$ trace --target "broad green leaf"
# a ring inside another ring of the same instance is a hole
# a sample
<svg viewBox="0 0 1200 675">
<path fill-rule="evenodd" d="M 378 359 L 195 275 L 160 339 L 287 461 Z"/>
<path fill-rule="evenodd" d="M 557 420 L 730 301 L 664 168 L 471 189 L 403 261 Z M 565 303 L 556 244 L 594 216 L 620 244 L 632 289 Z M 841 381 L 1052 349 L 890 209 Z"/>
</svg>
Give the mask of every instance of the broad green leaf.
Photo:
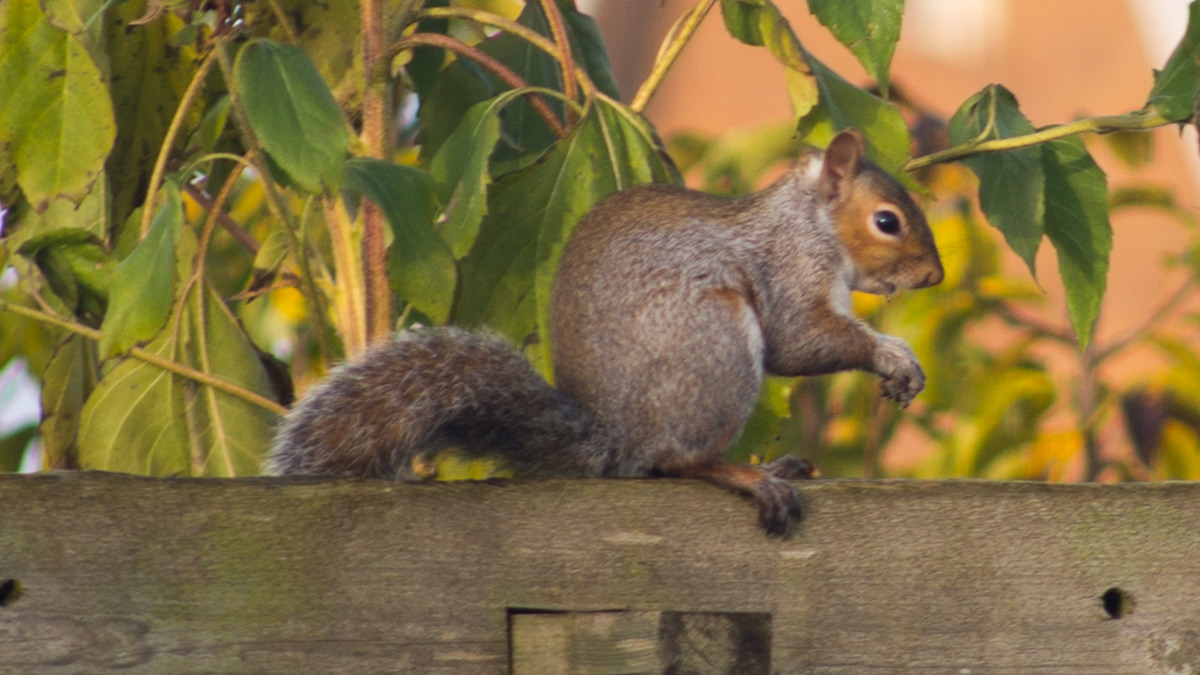
<svg viewBox="0 0 1200 675">
<path fill-rule="evenodd" d="M 99 345 L 100 354 L 104 358 L 120 353 L 137 343 L 151 339 L 160 331 L 169 316 L 175 297 L 176 279 L 177 245 L 183 225 L 183 208 L 180 193 L 172 183 L 163 186 L 164 201 L 153 219 L 149 232 L 127 257 L 118 264 L 112 276 L 109 307 L 101 327 L 102 333 Z"/>
<path fill-rule="evenodd" d="M 263 39 L 254 39 L 242 47 L 235 64 L 235 82 L 251 126 L 272 159 L 295 183 L 308 192 L 316 193 L 326 189 L 335 190 L 340 183 L 349 143 L 347 124 L 335 99 L 305 52 L 299 48 Z"/>
<path fill-rule="evenodd" d="M 200 385 L 191 416 L 193 455 L 204 457 L 203 476 L 246 476 L 259 474 L 278 420 L 277 415 L 257 405 L 207 386 Z M 270 399 L 274 399 L 274 391 L 258 350 L 251 343 L 237 320 L 214 291 L 207 288 L 203 294 L 205 309 L 203 317 L 193 315 L 188 326 L 191 330 L 186 356 L 193 367 Z M 194 307 L 200 303 L 194 298 L 188 305 Z"/>
<path fill-rule="evenodd" d="M 864 134 L 868 159 L 903 181 L 909 180 L 902 170 L 909 157 L 910 139 L 904 118 L 896 107 L 872 94 L 853 85 L 831 70 L 808 52 L 803 52 L 815 75 L 820 97 L 818 105 L 799 121 L 799 133 L 802 140 L 816 147 L 825 147 L 837 132 L 847 128 L 856 128 Z"/>
<path fill-rule="evenodd" d="M 537 328 L 542 332 L 541 349 L 544 358 L 549 347 L 546 330 L 550 285 L 566 237 L 591 206 L 611 192 L 645 182 L 678 182 L 678 178 L 660 150 L 658 141 L 642 119 L 624 107 L 601 97 L 575 128 L 532 166 L 499 178 L 490 190 L 488 212 L 473 250 L 464 261 L 462 292 L 456 310 L 456 320 L 470 324 L 486 323 L 521 342 Z"/>
<path fill-rule="evenodd" d="M 356 109 L 361 102 L 364 79 L 362 71 L 362 39 L 360 28 L 359 3 L 353 0 L 324 0 L 317 2 L 306 0 L 278 0 L 270 3 L 245 3 L 240 6 L 253 37 L 268 38 L 277 42 L 293 44 L 303 50 L 312 61 L 323 81 L 327 83 L 336 100 L 341 102 L 349 109 Z M 385 26 L 406 16 L 397 5 L 401 2 L 407 3 L 406 11 L 411 11 L 412 0 L 385 0 L 382 4 Z M 287 28 L 281 25 L 280 14 L 287 17 L 291 25 Z M 399 34 L 384 37 L 389 43 L 400 38 Z"/>
<path fill-rule="evenodd" d="M 78 443 L 80 468 L 163 476 L 192 474 L 184 407 L 187 397 L 182 379 L 137 359 L 128 358 L 118 364 L 101 379 L 81 410 Z M 150 352 L 167 359 L 175 357 L 176 345 L 170 331 L 163 331 L 160 337 L 145 347 Z"/>
<path fill-rule="evenodd" d="M 749 45 L 766 47 L 784 67 L 787 87 L 795 115 L 799 120 L 809 114 L 817 103 L 819 96 L 816 77 L 810 65 L 809 56 L 804 50 L 789 24 L 776 7 L 770 0 L 722 0 L 721 6 L 726 28 L 735 38 Z"/>
<path fill-rule="evenodd" d="M 435 322 L 444 323 L 448 318 L 453 301 L 457 272 L 453 255 L 433 229 L 434 199 L 433 182 L 427 173 L 416 168 L 373 159 L 357 158 L 346 163 L 345 188 L 366 197 L 379 206 L 392 228 L 393 238 L 389 253 L 389 276 L 398 294 Z"/>
<path fill-rule="evenodd" d="M 111 256 L 99 238 L 89 230 L 70 228 L 53 229 L 44 234 L 31 238 L 18 248 L 18 252 L 33 261 L 43 275 L 52 291 L 77 315 L 97 319 L 102 316 L 107 302 L 109 278 L 114 265 Z"/>
<path fill-rule="evenodd" d="M 1151 91 L 1148 102 L 1158 113 L 1169 119 L 1181 122 L 1189 121 L 1196 113 L 1197 99 L 1200 94 L 1200 2 L 1194 0 L 1189 6 L 1188 24 L 1183 38 L 1171 55 L 1161 71 L 1156 72 L 1154 85 Z"/>
<path fill-rule="evenodd" d="M 31 204 L 39 211 L 60 194 L 77 203 L 83 199 L 103 169 L 105 159 L 113 146 L 115 127 L 112 107 L 102 75 L 83 44 L 75 37 L 51 25 L 41 12 L 36 0 L 6 0 L 0 6 L 0 99 L 0 145 L 7 144 L 9 157 L 16 170 L 17 182 Z"/>
<path fill-rule="evenodd" d="M 905 0 L 808 0 L 809 9 L 833 34 L 842 44 L 849 48 L 886 95 L 888 84 L 888 74 L 896 42 L 899 38 Z"/>
<path fill-rule="evenodd" d="M 489 159 L 500 137 L 500 113 L 521 92 L 511 91 L 473 106 L 434 156 L 430 164 L 430 172 L 435 180 L 439 199 L 444 206 L 440 220 L 439 234 L 450 247 L 456 259 L 460 259 L 468 253 L 478 234 L 479 227 L 487 209 L 487 189 L 491 182 Z"/>
<path fill-rule="evenodd" d="M 1045 179 L 1042 168 L 1042 152 L 1037 146 L 998 152 L 986 153 L 969 157 L 963 160 L 980 179 L 979 197 L 981 208 L 992 225 L 1001 231 L 1009 245 L 1026 263 L 1031 273 L 1035 274 L 1035 259 L 1042 237 L 1045 212 Z M 992 84 L 966 101 L 951 119 L 949 130 L 952 144 L 959 145 L 974 141 L 1004 139 L 1033 133 L 1035 129 L 1020 112 L 1014 96 L 1002 86 Z"/>
<path fill-rule="evenodd" d="M 54 469 L 78 469 L 78 454 L 77 437 L 82 407 L 96 385 L 99 377 L 96 343 L 78 336 L 72 336 L 58 346 L 42 374 L 40 399 L 42 411 L 41 431 L 44 466 Z"/>
<path fill-rule="evenodd" d="M 197 383 L 135 358 L 126 358 L 104 375 L 83 407 L 78 439 L 81 468 L 154 475 L 185 475 L 229 476 L 257 474 L 269 444 L 274 414 L 234 396 Z M 164 330 L 145 349 L 150 352 L 185 364 L 269 398 L 271 389 L 253 346 L 247 341 L 236 320 L 216 295 L 207 288 L 194 292 L 184 308 L 178 331 Z"/>
<path fill-rule="evenodd" d="M 1041 147 L 1046 184 L 1045 233 L 1057 251 L 1059 271 L 1064 287 L 1070 320 L 1082 349 L 1088 344 L 1106 287 L 1109 257 L 1112 246 L 1112 232 L 1108 217 L 1107 187 L 1105 175 L 1092 159 L 1079 138 L 1055 140 Z"/>
</svg>

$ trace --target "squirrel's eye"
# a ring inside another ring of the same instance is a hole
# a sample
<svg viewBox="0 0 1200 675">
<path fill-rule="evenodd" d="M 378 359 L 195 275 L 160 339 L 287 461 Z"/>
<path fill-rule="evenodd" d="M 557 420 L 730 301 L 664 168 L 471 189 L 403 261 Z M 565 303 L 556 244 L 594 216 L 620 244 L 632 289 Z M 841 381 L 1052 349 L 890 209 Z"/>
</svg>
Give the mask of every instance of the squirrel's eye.
<svg viewBox="0 0 1200 675">
<path fill-rule="evenodd" d="M 884 234 L 894 236 L 899 235 L 901 230 L 901 222 L 898 214 L 888 209 L 879 209 L 872 214 L 872 223 L 878 231 Z"/>
</svg>

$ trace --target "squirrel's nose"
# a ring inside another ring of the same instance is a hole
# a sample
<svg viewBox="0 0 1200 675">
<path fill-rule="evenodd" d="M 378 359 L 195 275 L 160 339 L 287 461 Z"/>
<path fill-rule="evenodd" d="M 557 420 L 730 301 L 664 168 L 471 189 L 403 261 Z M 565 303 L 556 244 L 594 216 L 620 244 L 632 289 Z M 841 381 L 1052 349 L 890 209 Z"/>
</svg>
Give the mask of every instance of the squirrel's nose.
<svg viewBox="0 0 1200 675">
<path fill-rule="evenodd" d="M 918 288 L 925 288 L 938 285 L 943 281 L 944 275 L 944 270 L 939 263 L 936 268 L 927 273 Z"/>
</svg>

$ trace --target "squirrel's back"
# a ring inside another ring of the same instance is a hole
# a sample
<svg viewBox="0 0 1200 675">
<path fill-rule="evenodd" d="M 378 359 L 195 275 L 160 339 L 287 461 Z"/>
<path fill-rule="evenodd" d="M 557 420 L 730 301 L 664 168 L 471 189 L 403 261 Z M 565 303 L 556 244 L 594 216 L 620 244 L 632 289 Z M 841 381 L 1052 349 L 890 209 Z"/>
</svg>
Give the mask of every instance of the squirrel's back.
<svg viewBox="0 0 1200 675">
<path fill-rule="evenodd" d="M 446 447 L 455 447 L 468 456 L 497 455 L 506 458 L 516 472 L 523 475 L 592 476 L 603 474 L 605 456 L 595 447 L 602 443 L 591 413 L 547 384 L 518 350 L 504 340 L 491 334 L 448 328 L 434 328 L 401 332 L 395 339 L 376 344 L 354 360 L 339 367 L 326 380 L 309 391 L 283 421 L 275 439 L 267 470 L 273 474 L 313 473 L 413 479 L 420 477 L 413 464 Z"/>
</svg>

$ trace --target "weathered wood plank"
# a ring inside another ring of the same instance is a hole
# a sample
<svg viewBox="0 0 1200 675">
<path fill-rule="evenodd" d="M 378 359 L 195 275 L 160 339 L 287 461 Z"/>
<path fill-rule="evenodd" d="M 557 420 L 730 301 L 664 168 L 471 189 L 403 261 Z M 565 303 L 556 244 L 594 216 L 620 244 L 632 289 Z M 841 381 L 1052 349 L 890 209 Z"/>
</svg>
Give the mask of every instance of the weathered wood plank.
<svg viewBox="0 0 1200 675">
<path fill-rule="evenodd" d="M 635 626 L 642 616 L 737 613 L 769 615 L 772 673 L 975 673 L 1128 674 L 1200 672 L 1200 484 L 1167 483 L 1112 486 L 969 482 L 934 483 L 818 481 L 801 486 L 809 514 L 799 536 L 788 542 L 767 539 L 755 525 L 752 505 L 709 485 L 684 481 L 559 481 L 404 485 L 370 481 L 297 479 L 169 480 L 102 474 L 0 475 L 0 673 L 151 672 L 379 672 L 506 673 L 510 665 L 510 613 L 629 611 Z"/>
</svg>

